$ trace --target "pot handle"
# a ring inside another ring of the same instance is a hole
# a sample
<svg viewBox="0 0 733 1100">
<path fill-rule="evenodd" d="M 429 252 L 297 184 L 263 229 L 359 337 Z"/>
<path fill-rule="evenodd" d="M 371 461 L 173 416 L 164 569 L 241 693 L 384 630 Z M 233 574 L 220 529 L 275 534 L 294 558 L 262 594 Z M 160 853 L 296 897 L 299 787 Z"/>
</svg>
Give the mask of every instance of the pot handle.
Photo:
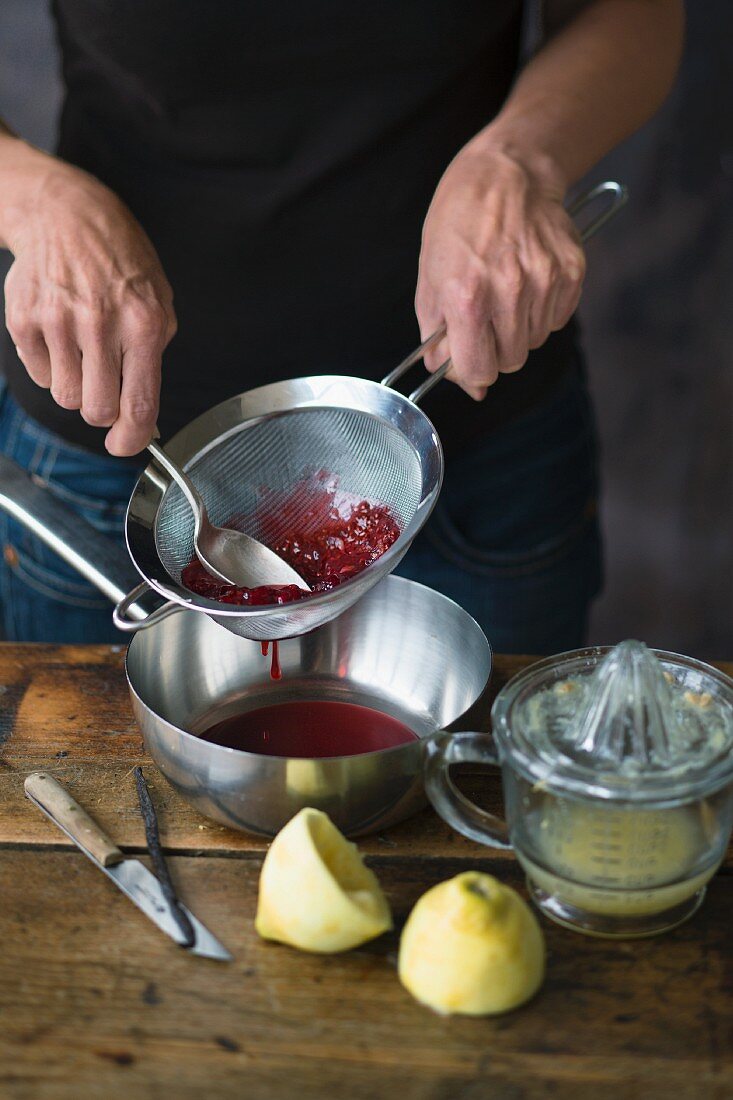
<svg viewBox="0 0 733 1100">
<path fill-rule="evenodd" d="M 582 243 L 589 240 L 610 220 L 618 213 L 628 200 L 628 190 L 626 186 L 615 181 L 603 181 L 580 195 L 567 208 L 568 215 L 573 218 L 587 206 L 602 196 L 611 195 L 611 201 L 579 231 Z M 443 323 L 437 330 L 422 343 L 383 379 L 381 384 L 390 388 L 432 347 L 446 336 L 446 327 Z M 408 397 L 415 405 L 442 380 L 451 368 L 452 362 L 450 357 L 425 379 Z"/>
<path fill-rule="evenodd" d="M 473 732 L 452 733 L 441 731 L 424 740 L 425 765 L 424 776 L 425 789 L 430 801 L 437 812 L 449 825 L 468 838 L 479 843 L 502 849 L 511 849 L 508 826 L 503 820 L 479 807 L 458 790 L 450 777 L 449 769 L 452 764 L 466 763 L 485 764 L 499 766 L 499 760 L 489 734 Z"/>
<path fill-rule="evenodd" d="M 178 608 L 176 604 L 167 603 L 149 612 L 138 602 L 147 591 L 153 591 L 145 584 L 139 584 L 139 577 L 123 545 L 112 540 L 70 510 L 56 497 L 41 478 L 30 475 L 12 460 L 0 455 L 0 507 L 50 548 L 114 603 L 126 599 L 134 625 L 122 628 L 128 630 L 150 625 Z M 126 595 L 132 586 L 133 591 Z"/>
</svg>

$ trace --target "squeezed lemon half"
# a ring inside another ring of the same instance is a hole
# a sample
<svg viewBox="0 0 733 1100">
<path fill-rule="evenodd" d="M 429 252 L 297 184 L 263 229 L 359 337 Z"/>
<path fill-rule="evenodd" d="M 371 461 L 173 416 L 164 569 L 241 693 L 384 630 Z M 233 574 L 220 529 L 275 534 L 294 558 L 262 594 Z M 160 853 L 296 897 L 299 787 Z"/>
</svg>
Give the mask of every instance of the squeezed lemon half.
<svg viewBox="0 0 733 1100">
<path fill-rule="evenodd" d="M 268 851 L 261 870 L 255 928 L 263 938 L 278 941 L 310 952 L 333 953 L 349 950 L 392 928 L 392 918 L 388 903 L 374 874 L 365 865 L 356 845 L 348 841 L 322 811 L 305 807 L 287 823 L 274 839 Z"/>
<path fill-rule="evenodd" d="M 398 965 L 400 980 L 416 999 L 442 1014 L 482 1015 L 506 1012 L 521 1005 L 535 994 L 542 983 L 545 967 L 545 947 L 541 929 L 529 907 L 515 891 L 486 873 L 468 871 L 437 885 L 423 895 L 412 910 L 401 936 Z"/>
</svg>

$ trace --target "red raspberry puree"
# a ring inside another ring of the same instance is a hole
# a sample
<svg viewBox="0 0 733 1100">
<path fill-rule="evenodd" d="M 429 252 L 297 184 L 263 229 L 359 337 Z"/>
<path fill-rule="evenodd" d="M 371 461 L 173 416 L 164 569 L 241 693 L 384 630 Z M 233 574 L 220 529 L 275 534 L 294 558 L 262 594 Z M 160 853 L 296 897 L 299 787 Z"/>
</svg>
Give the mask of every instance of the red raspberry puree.
<svg viewBox="0 0 733 1100">
<path fill-rule="evenodd" d="M 299 573 L 310 587 L 313 594 L 329 591 L 357 574 L 382 555 L 400 536 L 400 527 L 389 509 L 384 505 L 362 501 L 352 506 L 349 515 L 344 516 L 334 507 L 330 507 L 324 520 L 313 532 L 288 531 L 275 540 L 271 547 Z M 281 586 L 261 586 L 250 588 L 224 584 L 212 577 L 195 557 L 182 571 L 182 583 L 191 591 L 222 603 L 249 606 L 283 604 L 305 598 L 311 594 L 295 585 Z"/>
<path fill-rule="evenodd" d="M 336 506 L 334 485 L 324 489 L 325 474 L 315 475 L 319 490 L 310 497 L 308 510 L 304 518 L 308 530 L 292 530 L 287 519 L 290 501 L 273 496 L 265 497 L 262 508 L 267 509 L 258 518 L 259 525 L 266 534 L 268 544 L 299 573 L 311 588 L 311 593 L 295 585 L 246 587 L 224 584 L 212 577 L 195 556 L 182 572 L 182 584 L 191 591 L 222 603 L 247 606 L 281 605 L 331 590 L 360 572 L 384 553 L 399 537 L 401 530 L 398 522 L 387 506 L 366 501 L 351 503 L 341 496 L 340 507 Z M 271 677 L 281 679 L 278 642 L 272 644 Z M 270 643 L 262 642 L 262 653 L 267 656 Z M 235 519 L 228 524 L 236 528 L 238 524 Z"/>
</svg>

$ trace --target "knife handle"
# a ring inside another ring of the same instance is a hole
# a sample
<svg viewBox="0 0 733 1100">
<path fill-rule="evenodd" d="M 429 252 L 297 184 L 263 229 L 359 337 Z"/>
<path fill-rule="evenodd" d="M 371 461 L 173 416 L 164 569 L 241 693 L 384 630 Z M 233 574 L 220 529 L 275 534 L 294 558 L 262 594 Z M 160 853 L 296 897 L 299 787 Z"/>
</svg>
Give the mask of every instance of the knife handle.
<svg viewBox="0 0 733 1100">
<path fill-rule="evenodd" d="M 24 783 L 25 792 L 47 815 L 56 824 L 83 850 L 104 867 L 113 866 L 124 859 L 124 854 L 105 834 L 98 825 L 74 799 L 64 787 L 45 772 L 35 772 L 27 776 Z"/>
</svg>

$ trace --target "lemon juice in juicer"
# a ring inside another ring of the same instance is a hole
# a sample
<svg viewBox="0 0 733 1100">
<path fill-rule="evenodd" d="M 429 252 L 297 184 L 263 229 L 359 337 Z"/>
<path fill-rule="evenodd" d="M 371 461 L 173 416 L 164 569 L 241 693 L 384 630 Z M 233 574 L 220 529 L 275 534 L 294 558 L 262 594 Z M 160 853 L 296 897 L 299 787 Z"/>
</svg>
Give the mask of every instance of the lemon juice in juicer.
<svg viewBox="0 0 733 1100">
<path fill-rule="evenodd" d="M 627 641 L 610 650 L 582 650 L 543 660 L 515 677 L 498 695 L 492 714 L 495 744 L 484 734 L 458 734 L 456 746 L 444 741 L 428 764 L 428 789 L 439 811 L 453 825 L 483 843 L 512 847 L 526 873 L 533 900 L 551 918 L 570 927 L 597 935 L 642 936 L 666 930 L 690 916 L 701 903 L 706 885 L 723 858 L 733 822 L 733 683 L 717 670 L 686 657 L 653 652 L 640 642 Z M 508 825 L 472 805 L 451 785 L 446 766 L 460 760 L 501 762 Z"/>
</svg>

